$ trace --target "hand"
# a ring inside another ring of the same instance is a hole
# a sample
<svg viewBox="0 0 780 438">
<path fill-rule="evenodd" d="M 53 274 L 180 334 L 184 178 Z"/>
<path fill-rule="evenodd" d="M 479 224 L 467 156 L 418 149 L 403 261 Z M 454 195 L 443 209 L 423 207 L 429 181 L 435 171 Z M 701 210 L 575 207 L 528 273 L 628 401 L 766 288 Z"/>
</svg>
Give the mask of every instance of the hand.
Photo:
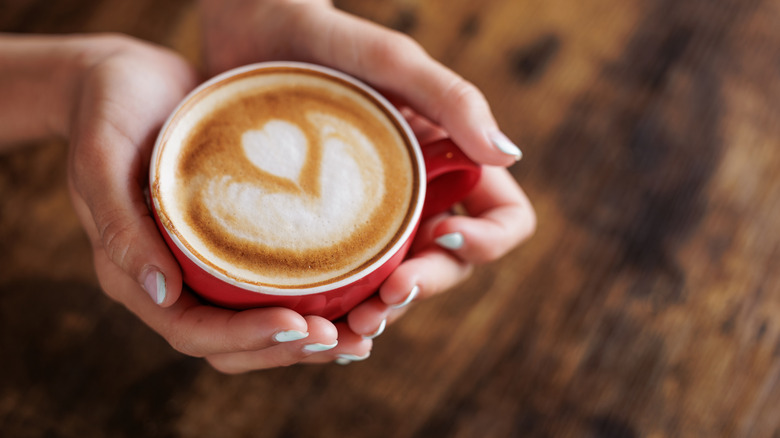
<svg viewBox="0 0 780 438">
<path fill-rule="evenodd" d="M 290 310 L 278 308 L 256 309 L 237 312 L 201 304 L 182 284 L 180 268 L 163 241 L 146 205 L 143 189 L 147 184 L 149 159 L 157 132 L 175 106 L 197 82 L 197 75 L 184 60 L 167 50 L 127 38 L 126 37 L 83 37 L 77 42 L 82 66 L 80 93 L 70 134 L 69 175 L 70 192 L 78 215 L 93 245 L 95 266 L 101 285 L 108 295 L 125 306 L 161 335 L 176 349 L 186 354 L 205 358 L 218 370 L 231 373 L 292 364 L 302 361 L 332 361 L 335 353 L 322 352 L 335 347 L 338 330 L 331 322 L 319 317 L 303 316 Z M 362 354 L 370 348 L 370 343 L 357 336 L 339 338 L 342 347 Z"/>
<path fill-rule="evenodd" d="M 480 180 L 475 188 L 462 202 L 468 216 L 461 216 L 445 213 L 429 219 L 422 223 L 414 241 L 410 256 L 398 267 L 382 285 L 378 294 L 353 309 L 347 317 L 351 331 L 372 339 L 381 334 L 387 324 L 397 319 L 404 313 L 411 302 L 434 296 L 451 288 L 467 278 L 476 264 L 486 263 L 498 259 L 532 234 L 535 230 L 536 222 L 534 211 L 527 197 L 506 169 L 494 166 L 485 166 Z M 423 147 L 446 136 L 445 132 L 408 109 L 402 109 Z"/>
<path fill-rule="evenodd" d="M 329 66 L 362 79 L 394 100 L 402 102 L 444 130 L 474 161 L 489 165 L 508 166 L 520 158 L 521 152 L 499 130 L 485 98 L 477 88 L 433 59 L 414 40 L 403 34 L 390 30 L 335 9 L 325 0 L 201 0 L 204 22 L 204 46 L 207 71 L 212 74 L 253 62 L 276 60 L 299 60 Z"/>
<path fill-rule="evenodd" d="M 388 319 L 395 319 L 403 310 L 397 309 L 415 299 L 424 298 L 445 290 L 467 277 L 473 264 L 495 260 L 532 234 L 535 227 L 535 216 L 529 201 L 509 173 L 501 167 L 510 165 L 521 157 L 520 150 L 500 132 L 484 97 L 478 89 L 433 59 L 409 37 L 334 9 L 327 0 L 300 1 L 290 0 L 203 0 L 205 58 L 211 74 L 249 63 L 273 60 L 297 60 L 326 65 L 364 80 L 388 96 L 402 108 L 422 144 L 448 136 L 477 162 L 494 167 L 486 167 L 483 178 L 464 204 L 471 217 L 443 215 L 424 222 L 415 241 L 412 255 L 385 282 L 377 296 L 354 309 L 347 317 L 349 332 L 340 332 L 340 336 L 359 334 L 370 339 L 382 331 Z M 358 360 L 366 355 L 351 354 L 345 360 Z"/>
</svg>

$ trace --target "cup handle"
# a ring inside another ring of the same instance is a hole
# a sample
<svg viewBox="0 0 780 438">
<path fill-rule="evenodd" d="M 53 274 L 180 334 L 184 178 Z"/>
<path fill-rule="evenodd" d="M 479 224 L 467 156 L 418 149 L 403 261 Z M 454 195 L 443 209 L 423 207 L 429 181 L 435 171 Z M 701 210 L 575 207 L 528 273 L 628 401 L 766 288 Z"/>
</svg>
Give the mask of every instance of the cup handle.
<svg viewBox="0 0 780 438">
<path fill-rule="evenodd" d="M 422 213 L 422 220 L 447 210 L 456 203 L 464 199 L 479 181 L 481 174 L 481 166 L 473 161 L 465 155 L 458 146 L 449 139 L 444 139 L 433 143 L 421 146 L 427 174 L 427 191 Z"/>
</svg>

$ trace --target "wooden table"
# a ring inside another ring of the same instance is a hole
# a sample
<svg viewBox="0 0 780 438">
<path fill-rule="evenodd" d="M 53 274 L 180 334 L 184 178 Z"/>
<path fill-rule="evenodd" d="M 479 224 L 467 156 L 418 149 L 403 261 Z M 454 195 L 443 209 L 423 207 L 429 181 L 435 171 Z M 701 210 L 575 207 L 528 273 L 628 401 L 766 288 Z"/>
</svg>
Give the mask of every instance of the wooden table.
<svg viewBox="0 0 780 438">
<path fill-rule="evenodd" d="M 45 143 L 0 156 L 0 433 L 4 437 L 438 437 L 667 437 L 780 437 L 780 3 L 772 0 L 591 0 L 375 1 L 343 0 L 339 7 L 411 34 L 436 57 L 483 89 L 505 131 L 522 146 L 527 158 L 511 169 L 538 209 L 539 227 L 534 238 L 499 261 L 479 268 L 468 282 L 446 294 L 418 305 L 377 340 L 371 359 L 350 365 L 300 366 L 236 376 L 219 375 L 202 361 L 180 355 L 130 313 L 101 293 L 91 266 L 90 248 L 66 197 L 65 145 Z M 198 52 L 198 14 L 191 1 L 113 0 L 6 0 L 0 3 L 0 30 L 18 32 L 120 31 L 173 47 L 195 60 Z"/>
</svg>

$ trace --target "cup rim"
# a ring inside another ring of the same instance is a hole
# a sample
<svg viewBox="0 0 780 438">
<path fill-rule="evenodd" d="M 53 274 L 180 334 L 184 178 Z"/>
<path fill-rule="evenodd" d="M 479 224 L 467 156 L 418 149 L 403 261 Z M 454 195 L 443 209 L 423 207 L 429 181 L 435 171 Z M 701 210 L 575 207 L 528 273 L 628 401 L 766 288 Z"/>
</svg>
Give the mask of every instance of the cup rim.
<svg viewBox="0 0 780 438">
<path fill-rule="evenodd" d="M 363 92 L 393 118 L 394 124 L 399 127 L 413 154 L 412 165 L 416 166 L 419 177 L 416 201 L 403 231 L 380 257 L 357 271 L 336 281 L 304 287 L 295 286 L 285 287 L 254 283 L 233 278 L 201 260 L 180 239 L 177 233 L 171 231 L 164 220 L 159 221 L 167 235 L 185 257 L 206 273 L 229 285 L 254 293 L 279 296 L 303 296 L 317 294 L 339 289 L 360 281 L 382 267 L 406 245 L 420 221 L 426 194 L 426 169 L 420 145 L 414 133 L 404 117 L 392 103 L 372 87 L 352 76 L 337 70 L 316 64 L 294 61 L 269 61 L 245 65 L 221 73 L 203 82 L 187 94 L 170 114 L 158 133 L 152 152 L 149 176 L 149 193 L 154 214 L 162 216 L 157 184 L 158 164 L 161 155 L 166 132 L 177 119 L 184 108 L 203 91 L 229 78 L 258 70 L 285 68 L 296 70 L 311 71 L 346 82 Z"/>
</svg>

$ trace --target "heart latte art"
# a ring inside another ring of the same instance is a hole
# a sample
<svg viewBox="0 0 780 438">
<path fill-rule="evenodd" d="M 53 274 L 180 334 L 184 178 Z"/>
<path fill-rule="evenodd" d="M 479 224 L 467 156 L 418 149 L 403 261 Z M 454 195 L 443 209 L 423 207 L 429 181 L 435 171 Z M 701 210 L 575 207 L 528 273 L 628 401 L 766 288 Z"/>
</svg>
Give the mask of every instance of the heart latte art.
<svg viewBox="0 0 780 438">
<path fill-rule="evenodd" d="M 409 221 L 418 179 L 406 141 L 385 110 L 355 86 L 310 72 L 271 70 L 237 77 L 201 92 L 191 105 L 181 108 L 173 121 L 158 160 L 162 170 L 158 188 L 161 217 L 172 226 L 180 242 L 207 265 L 238 281 L 282 288 L 300 288 L 333 282 L 359 271 L 376 260 L 396 242 Z"/>
<path fill-rule="evenodd" d="M 384 197 L 384 188 L 381 183 L 384 178 L 383 166 L 370 141 L 355 128 L 337 119 L 314 113 L 308 117 L 321 123 L 311 123 L 320 130 L 318 141 L 322 149 L 319 168 L 312 169 L 313 175 L 301 175 L 309 147 L 307 137 L 295 124 L 277 120 L 270 121 L 260 130 L 251 130 L 243 134 L 241 142 L 245 156 L 259 171 L 284 184 L 283 188 L 265 184 L 263 179 L 247 180 L 230 175 L 215 175 L 196 185 L 204 188 L 189 193 L 193 203 L 201 202 L 206 212 L 222 229 L 229 230 L 236 237 L 275 248 L 283 247 L 299 250 L 346 241 L 356 225 L 368 222 Z"/>
</svg>

